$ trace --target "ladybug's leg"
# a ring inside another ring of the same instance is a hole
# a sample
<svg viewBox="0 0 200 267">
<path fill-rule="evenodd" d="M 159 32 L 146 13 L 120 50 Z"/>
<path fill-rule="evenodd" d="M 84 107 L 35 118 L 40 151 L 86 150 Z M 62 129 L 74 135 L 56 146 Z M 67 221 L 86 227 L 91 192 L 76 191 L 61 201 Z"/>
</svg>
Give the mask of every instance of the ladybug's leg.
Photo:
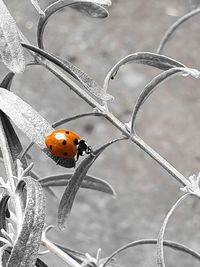
<svg viewBox="0 0 200 267">
<path fill-rule="evenodd" d="M 76 163 L 78 160 L 80 155 L 80 151 L 78 149 L 76 157 Z"/>
<path fill-rule="evenodd" d="M 58 159 L 56 163 L 56 165 L 58 165 L 60 161 L 60 159 Z"/>
</svg>

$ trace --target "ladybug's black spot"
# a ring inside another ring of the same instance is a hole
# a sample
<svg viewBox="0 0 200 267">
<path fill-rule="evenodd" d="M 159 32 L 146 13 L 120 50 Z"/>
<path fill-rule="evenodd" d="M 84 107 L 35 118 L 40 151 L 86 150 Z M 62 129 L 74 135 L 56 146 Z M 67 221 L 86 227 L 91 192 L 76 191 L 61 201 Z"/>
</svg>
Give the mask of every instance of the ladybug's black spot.
<svg viewBox="0 0 200 267">
<path fill-rule="evenodd" d="M 51 145 L 49 147 L 52 151 L 52 145 Z"/>
<path fill-rule="evenodd" d="M 65 145 L 67 144 L 66 140 L 63 140 L 62 144 Z"/>
<path fill-rule="evenodd" d="M 64 157 L 65 156 L 69 154 L 66 152 L 63 153 Z"/>
<path fill-rule="evenodd" d="M 64 132 L 67 134 L 69 134 L 69 131 Z"/>
<path fill-rule="evenodd" d="M 79 143 L 77 138 L 74 139 L 74 144 L 77 145 L 79 144 L 77 143 Z"/>
</svg>

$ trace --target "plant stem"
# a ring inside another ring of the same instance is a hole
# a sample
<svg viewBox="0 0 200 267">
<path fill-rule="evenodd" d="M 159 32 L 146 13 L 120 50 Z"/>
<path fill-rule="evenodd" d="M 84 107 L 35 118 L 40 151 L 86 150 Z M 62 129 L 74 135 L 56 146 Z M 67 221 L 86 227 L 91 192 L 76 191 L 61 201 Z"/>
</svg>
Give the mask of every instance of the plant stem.
<svg viewBox="0 0 200 267">
<path fill-rule="evenodd" d="M 51 252 L 55 254 L 70 266 L 73 267 L 80 267 L 82 266 L 78 263 L 72 258 L 62 250 L 55 245 L 44 236 L 46 235 L 43 235 L 42 240 L 42 245 L 49 249 Z"/>
<path fill-rule="evenodd" d="M 135 135 L 131 136 L 131 135 L 127 130 L 124 124 L 115 117 L 112 113 L 108 112 L 106 114 L 107 119 L 114 125 L 126 136 L 131 139 L 131 141 L 135 143 L 137 145 L 144 151 L 152 158 L 157 162 L 170 174 L 183 185 L 189 185 L 189 181 L 168 162 L 155 151 L 142 140 L 139 136 Z"/>
<path fill-rule="evenodd" d="M 132 138 L 133 142 L 136 144 L 144 151 L 148 154 L 164 168 L 170 174 L 177 180 L 182 184 L 186 186 L 186 185 L 190 185 L 189 181 L 179 172 L 178 172 L 176 168 L 175 168 L 167 161 L 162 157 L 155 151 L 142 140 L 139 136 L 135 135 Z"/>
</svg>

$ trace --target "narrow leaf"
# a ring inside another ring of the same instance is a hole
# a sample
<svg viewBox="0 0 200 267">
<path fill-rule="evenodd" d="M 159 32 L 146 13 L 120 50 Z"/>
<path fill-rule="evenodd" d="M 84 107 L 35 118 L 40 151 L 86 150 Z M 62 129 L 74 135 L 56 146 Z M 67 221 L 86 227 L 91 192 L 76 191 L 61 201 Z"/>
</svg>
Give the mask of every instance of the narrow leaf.
<svg viewBox="0 0 200 267">
<path fill-rule="evenodd" d="M 4 237 L 1 232 L 1 228 L 2 229 L 6 230 L 6 221 L 8 206 L 7 208 L 7 203 L 10 197 L 10 196 L 6 194 L 1 198 L 0 203 L 0 237 Z M 0 241 L 0 246 L 1 248 L 4 244 L 4 243 Z"/>
<path fill-rule="evenodd" d="M 132 54 L 131 54 L 122 59 L 114 65 L 114 66 L 109 72 L 106 77 L 104 81 L 104 90 L 107 91 L 110 79 L 114 79 L 119 69 L 124 65 L 128 63 L 133 63 L 142 64 L 154 67 L 163 70 L 167 70 L 171 68 L 178 67 L 185 67 L 183 64 L 175 60 L 165 56 L 153 53 L 147 52 L 140 52 Z"/>
<path fill-rule="evenodd" d="M 163 223 L 158 236 L 157 245 L 157 266 L 160 267 L 165 267 L 164 256 L 163 245 L 164 235 L 167 224 L 169 220 L 169 219 L 174 212 L 176 208 L 180 205 L 183 200 L 191 194 L 186 194 L 179 198 L 178 200 L 172 207 L 165 218 L 164 222 Z"/>
<path fill-rule="evenodd" d="M 103 259 L 98 258 L 99 262 L 99 264 L 95 265 L 93 260 L 89 262 L 88 260 L 87 253 L 84 253 L 77 251 L 61 246 L 57 244 L 55 245 L 58 247 L 67 254 L 71 257 L 77 262 L 83 266 L 85 266 L 87 262 L 87 267 L 102 266 L 107 259 L 108 258 L 101 258 Z M 112 262 L 107 265 L 110 267 L 119 267 L 119 265 L 113 264 Z"/>
<path fill-rule="evenodd" d="M 20 73 L 24 71 L 25 67 L 25 62 L 24 57 L 23 50 L 20 43 L 20 38 L 17 26 L 14 20 L 10 14 L 7 8 L 2 0 L 0 0 L 0 51 L 1 59 L 3 62 L 12 72 L 16 73 Z"/>
<path fill-rule="evenodd" d="M 12 80 L 15 74 L 16 73 L 10 72 L 5 76 L 5 77 L 2 82 L 1 81 L 0 87 L 5 88 L 8 90 L 10 90 L 10 85 L 11 87 Z"/>
<path fill-rule="evenodd" d="M 114 98 L 110 95 L 105 93 L 105 91 L 91 78 L 85 73 L 81 70 L 79 69 L 70 62 L 62 59 L 34 46 L 28 44 L 22 43 L 22 45 L 30 50 L 35 52 L 40 55 L 41 55 L 58 66 L 71 75 L 81 83 L 89 93 L 93 95 L 97 98 L 103 101 L 106 101 L 111 100 Z"/>
<path fill-rule="evenodd" d="M 7 263 L 9 259 L 12 248 L 12 247 L 6 245 L 0 249 L 2 249 L 2 250 L 0 254 L 0 264 L 3 264 L 0 266 L 4 267 L 7 267 Z"/>
<path fill-rule="evenodd" d="M 86 175 L 81 184 L 80 187 L 83 188 L 91 189 L 99 191 L 110 194 L 114 196 L 116 195 L 115 191 L 114 190 L 110 184 L 104 180 L 103 180 L 99 178 L 88 175 Z M 42 186 L 42 187 L 57 186 L 67 186 L 69 181 L 71 178 L 73 174 L 63 174 L 59 175 L 56 175 L 43 178 L 39 180 L 39 181 Z"/>
<path fill-rule="evenodd" d="M 104 18 L 108 16 L 108 13 L 105 8 L 97 4 L 89 2 L 85 2 L 68 0 L 64 0 L 60 1 L 58 0 L 51 5 L 47 7 L 48 8 L 44 11 L 45 15 L 46 16 L 41 17 L 38 24 L 37 33 L 38 46 L 43 49 L 44 48 L 43 41 L 43 36 L 44 30 L 49 18 L 58 11 L 68 6 L 75 9 L 80 12 L 84 13 L 84 14 L 93 18 Z"/>
<path fill-rule="evenodd" d="M 11 255 L 8 262 L 7 267 L 31 267 L 35 266 L 35 261 L 36 263 L 39 248 L 41 240 L 41 236 L 44 225 L 45 217 L 45 201 L 42 189 L 39 183 L 30 177 L 26 177 L 18 183 L 17 193 L 21 194 L 25 185 L 26 187 L 27 196 L 26 199 L 26 204 L 23 221 L 22 228 L 12 250 Z"/>
<path fill-rule="evenodd" d="M 64 229 L 64 224 L 66 220 L 70 213 L 76 194 L 81 185 L 81 184 L 87 173 L 89 169 L 98 157 L 104 150 L 104 149 L 118 141 L 127 139 L 126 137 L 122 137 L 117 139 L 116 139 L 105 144 L 99 148 L 94 151 L 79 164 L 73 175 L 69 181 L 61 199 L 58 210 L 58 225 L 60 229 Z"/>
<path fill-rule="evenodd" d="M 16 168 L 16 160 L 20 154 L 23 149 L 20 141 L 9 119 L 6 115 L 5 113 L 0 110 L 0 116 L 2 124 L 7 140 L 9 147 L 9 148 L 13 162 L 15 165 L 15 170 Z M 9 90 L 14 74 L 15 73 L 11 72 L 9 73 L 8 73 L 1 83 L 0 86 L 1 87 L 6 89 Z M 25 169 L 27 167 L 27 163 L 25 157 L 22 157 L 21 162 L 22 160 L 23 166 Z"/>
<path fill-rule="evenodd" d="M 104 6 L 111 6 L 112 4 L 113 3 L 109 0 L 80 0 L 80 2 L 91 2 Z"/>
<path fill-rule="evenodd" d="M 176 30 L 180 28 L 180 26 L 184 24 L 184 22 L 185 22 L 192 18 L 200 13 L 200 8 L 198 8 L 186 14 L 180 18 L 173 24 L 172 25 L 166 32 L 160 42 L 158 46 L 157 51 L 158 54 L 162 54 L 165 46 L 167 43 L 172 37 Z"/>
<path fill-rule="evenodd" d="M 4 129 L 3 122 L 3 120 L 0 115 L 0 145 L 3 159 L 4 165 L 6 171 L 6 175 L 9 180 L 12 190 L 14 190 L 15 186 L 14 185 L 13 176 L 16 175 L 16 169 L 14 165 L 13 159 L 12 157 L 10 148 L 8 142 L 6 133 Z"/>
<path fill-rule="evenodd" d="M 0 88 L 0 108 L 14 123 L 20 130 L 24 132 L 29 139 L 40 147 L 40 149 L 44 152 L 58 164 L 62 166 L 67 168 L 71 168 L 75 166 L 75 159 L 61 159 L 55 156 L 47 149 L 44 141 L 46 136 L 50 134 L 54 130 L 48 122 L 38 113 L 29 105 L 20 98 L 13 93 L 6 90 L 7 89 Z"/>
<path fill-rule="evenodd" d="M 84 117 L 91 116 L 95 116 L 99 117 L 104 116 L 104 114 L 97 111 L 93 111 L 91 112 L 83 113 L 75 115 L 71 117 L 65 118 L 55 122 L 52 125 L 52 127 L 55 128 L 61 125 L 70 121 L 78 119 Z"/>
<path fill-rule="evenodd" d="M 101 86 L 99 85 L 91 78 L 84 72 L 78 68 L 70 62 L 61 58 L 57 57 L 61 64 L 59 64 L 61 68 L 62 68 L 69 73 L 81 83 L 88 91 L 90 93 L 96 97 L 97 98 L 104 101 L 112 100 L 114 99 L 113 96 L 110 95 L 106 93 L 105 92 Z"/>
<path fill-rule="evenodd" d="M 48 267 L 48 265 L 42 261 L 42 260 L 38 258 L 35 265 L 37 267 Z"/>
<path fill-rule="evenodd" d="M 12 159 L 15 166 L 15 172 L 17 171 L 16 168 L 17 168 L 16 161 L 20 154 L 23 149 L 20 141 L 9 119 L 6 115 L 5 113 L 0 110 L 0 115 L 2 123 L 7 139 L 7 140 L 11 154 Z M 26 168 L 27 166 L 27 162 L 24 156 L 23 158 L 22 156 L 21 161 L 23 163 L 23 167 Z"/>
<path fill-rule="evenodd" d="M 37 0 L 30 0 L 32 4 L 40 15 L 43 16 L 44 16 L 44 11 L 41 10 L 43 9 L 41 9 Z"/>
<path fill-rule="evenodd" d="M 145 86 L 138 98 L 135 105 L 133 112 L 131 124 L 131 132 L 135 132 L 135 121 L 139 110 L 142 105 L 152 92 L 156 91 L 155 90 L 158 86 L 169 78 L 171 78 L 178 74 L 182 72 L 184 72 L 185 69 L 181 68 L 172 68 L 168 70 L 164 72 L 163 72 L 154 78 L 150 83 Z"/>
<path fill-rule="evenodd" d="M 96 1 L 90 2 L 92 1 L 77 1 L 70 5 L 70 7 L 74 9 L 79 12 L 83 13 L 83 14 L 88 16 L 92 18 L 106 18 L 108 15 L 108 11 L 100 5 L 97 4 Z"/>
<path fill-rule="evenodd" d="M 38 181 L 41 179 L 36 173 L 31 170 L 29 173 L 30 176 L 34 179 Z M 55 194 L 51 188 L 47 186 L 45 188 L 47 192 L 55 198 L 57 198 Z"/>
<path fill-rule="evenodd" d="M 86 260 L 86 258 L 85 253 L 80 252 L 67 248 L 57 244 L 54 244 L 58 247 L 63 251 L 69 255 L 76 261 L 81 264 L 82 263 Z"/>
<path fill-rule="evenodd" d="M 104 263 L 102 267 L 105 267 L 111 259 L 120 253 L 130 248 L 132 248 L 136 246 L 142 245 L 157 244 L 157 239 L 140 239 L 142 240 L 137 240 L 129 243 L 123 246 L 112 253 L 107 259 Z M 163 245 L 172 249 L 183 252 L 190 255 L 199 260 L 200 260 L 200 254 L 197 252 L 182 244 L 168 240 L 164 240 L 163 243 Z"/>
</svg>

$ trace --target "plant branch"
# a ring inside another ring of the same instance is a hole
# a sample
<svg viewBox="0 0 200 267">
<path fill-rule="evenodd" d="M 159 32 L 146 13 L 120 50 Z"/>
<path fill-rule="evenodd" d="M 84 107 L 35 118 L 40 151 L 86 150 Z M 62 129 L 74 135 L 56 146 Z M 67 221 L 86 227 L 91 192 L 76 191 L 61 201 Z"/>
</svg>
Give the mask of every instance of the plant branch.
<svg viewBox="0 0 200 267">
<path fill-rule="evenodd" d="M 133 142 L 137 144 L 140 148 L 148 154 L 157 162 L 170 174 L 178 181 L 182 184 L 185 185 L 189 185 L 189 181 L 181 173 L 177 171 L 177 169 L 172 166 L 169 162 L 162 157 L 155 151 L 142 140 L 139 136 L 135 135 L 132 138 Z"/>
<path fill-rule="evenodd" d="M 109 121 L 127 137 L 129 138 L 144 151 L 148 154 L 164 168 L 170 174 L 183 185 L 188 185 L 188 180 L 170 164 L 156 152 L 142 140 L 142 139 L 135 135 L 131 135 L 130 132 L 125 125 L 110 112 L 108 111 L 106 107 L 101 105 L 93 98 L 65 74 L 52 63 L 49 61 L 42 59 L 39 56 L 35 55 L 39 64 L 47 69 L 51 72 L 59 79 L 67 85 L 71 89 L 91 106 L 91 107 L 96 108 L 97 111 Z"/>
</svg>

